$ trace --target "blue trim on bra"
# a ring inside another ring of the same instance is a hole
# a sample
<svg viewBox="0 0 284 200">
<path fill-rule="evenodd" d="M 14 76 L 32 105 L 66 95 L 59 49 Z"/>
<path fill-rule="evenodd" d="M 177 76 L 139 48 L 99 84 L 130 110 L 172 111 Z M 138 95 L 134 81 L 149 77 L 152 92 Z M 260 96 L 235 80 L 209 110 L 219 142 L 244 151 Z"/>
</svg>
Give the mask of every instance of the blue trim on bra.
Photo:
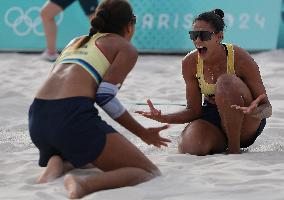
<svg viewBox="0 0 284 200">
<path fill-rule="evenodd" d="M 81 59 L 75 58 L 66 58 L 68 59 L 64 59 L 60 62 L 62 63 L 71 62 L 69 63 L 76 62 L 80 64 L 84 67 L 86 67 L 99 82 L 99 84 L 102 80 L 102 78 L 98 71 L 90 64 L 87 62 Z"/>
</svg>

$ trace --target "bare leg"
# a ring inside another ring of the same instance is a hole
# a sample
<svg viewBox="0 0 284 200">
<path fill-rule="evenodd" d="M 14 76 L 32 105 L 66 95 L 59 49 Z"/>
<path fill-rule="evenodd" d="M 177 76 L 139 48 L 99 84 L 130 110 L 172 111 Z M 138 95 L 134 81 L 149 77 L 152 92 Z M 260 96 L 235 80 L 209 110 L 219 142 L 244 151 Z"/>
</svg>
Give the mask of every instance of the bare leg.
<svg viewBox="0 0 284 200">
<path fill-rule="evenodd" d="M 115 170 L 84 178 L 68 175 L 65 177 L 64 184 L 68 192 L 69 199 L 81 198 L 87 194 L 101 190 L 108 189 L 117 188 L 127 186 L 131 186 L 153 179 L 154 175 L 142 169 L 130 167 L 127 167 Z"/>
<path fill-rule="evenodd" d="M 42 183 L 46 183 L 52 181 L 61 176 L 68 171 L 74 168 L 73 167 L 69 162 L 64 162 L 61 158 L 60 156 L 54 155 L 56 156 L 52 156 L 49 160 L 46 168 L 44 171 L 37 180 L 38 185 L 39 184 Z"/>
<path fill-rule="evenodd" d="M 97 160 L 93 162 L 94 165 L 105 172 L 101 173 L 97 175 L 91 175 L 84 178 L 80 178 L 75 176 L 66 176 L 64 182 L 65 187 L 68 192 L 69 198 L 79 198 L 84 196 L 90 193 L 106 189 L 122 187 L 135 185 L 140 183 L 151 179 L 160 174 L 160 172 L 156 166 L 148 159 L 144 155 L 144 154 L 131 143 L 121 135 L 116 133 L 117 134 L 107 134 L 107 141 L 105 147 L 103 151 Z"/>
<path fill-rule="evenodd" d="M 219 76 L 216 86 L 215 99 L 218 110 L 221 117 L 223 127 L 228 139 L 228 148 L 227 153 L 240 153 L 240 144 L 241 132 L 244 119 L 244 114 L 241 112 L 231 108 L 231 105 L 248 106 L 252 100 L 252 96 L 247 86 L 237 77 L 233 75 L 226 75 Z"/>
<path fill-rule="evenodd" d="M 210 123 L 200 119 L 199 119 L 190 123 L 183 131 L 181 136 L 181 140 L 179 144 L 178 149 L 179 153 L 188 153 L 193 155 L 197 155 L 201 156 L 216 153 L 224 152 L 225 150 L 226 144 L 226 140 L 225 133 L 224 133 L 217 127 Z"/>
<path fill-rule="evenodd" d="M 48 1 L 44 6 L 41 11 L 41 16 L 46 39 L 47 52 L 51 55 L 57 53 L 56 45 L 57 27 L 55 20 L 55 16 L 59 14 L 62 10 L 61 7 L 60 7 L 54 3 Z"/>
</svg>

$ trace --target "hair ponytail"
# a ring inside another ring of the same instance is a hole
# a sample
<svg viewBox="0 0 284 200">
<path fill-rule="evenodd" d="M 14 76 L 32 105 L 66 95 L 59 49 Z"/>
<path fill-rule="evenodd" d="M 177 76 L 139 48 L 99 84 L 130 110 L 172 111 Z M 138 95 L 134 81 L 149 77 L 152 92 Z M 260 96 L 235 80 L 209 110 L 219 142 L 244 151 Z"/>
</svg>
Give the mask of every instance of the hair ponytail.
<svg viewBox="0 0 284 200">
<path fill-rule="evenodd" d="M 124 27 L 130 22 L 134 21 L 135 16 L 133 13 L 131 5 L 129 4 L 127 0 L 103 0 L 99 5 L 96 10 L 96 11 L 95 15 L 91 21 L 91 28 L 90 28 L 88 36 L 81 37 L 78 41 L 74 43 L 74 48 L 79 48 L 81 47 L 90 40 L 93 35 L 99 32 L 102 33 L 114 33 L 122 35 L 124 30 Z"/>
</svg>

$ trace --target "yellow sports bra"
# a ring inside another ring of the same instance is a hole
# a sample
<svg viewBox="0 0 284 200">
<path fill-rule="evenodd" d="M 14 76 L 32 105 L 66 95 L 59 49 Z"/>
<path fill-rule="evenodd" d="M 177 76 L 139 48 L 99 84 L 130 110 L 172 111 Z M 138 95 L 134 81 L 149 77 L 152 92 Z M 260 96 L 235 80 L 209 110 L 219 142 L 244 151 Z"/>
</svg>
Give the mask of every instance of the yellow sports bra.
<svg viewBox="0 0 284 200">
<path fill-rule="evenodd" d="M 203 69 L 203 62 L 202 57 L 201 59 L 198 53 L 197 70 L 196 77 L 199 83 L 199 86 L 202 94 L 209 96 L 214 96 L 215 92 L 215 84 L 211 84 L 206 82 L 204 78 Z M 233 45 L 231 44 L 223 44 L 226 49 L 227 55 L 227 74 L 235 74 L 234 65 L 234 52 Z"/>
<path fill-rule="evenodd" d="M 56 61 L 55 64 L 64 63 L 75 63 L 79 65 L 85 69 L 96 81 L 99 84 L 102 80 L 102 78 L 105 73 L 109 67 L 110 65 L 109 61 L 107 59 L 101 51 L 95 44 L 95 41 L 99 38 L 104 36 L 108 34 L 109 33 L 95 33 L 97 34 L 93 35 L 89 41 L 81 47 L 76 49 L 72 47 L 72 45 L 66 47 Z"/>
</svg>

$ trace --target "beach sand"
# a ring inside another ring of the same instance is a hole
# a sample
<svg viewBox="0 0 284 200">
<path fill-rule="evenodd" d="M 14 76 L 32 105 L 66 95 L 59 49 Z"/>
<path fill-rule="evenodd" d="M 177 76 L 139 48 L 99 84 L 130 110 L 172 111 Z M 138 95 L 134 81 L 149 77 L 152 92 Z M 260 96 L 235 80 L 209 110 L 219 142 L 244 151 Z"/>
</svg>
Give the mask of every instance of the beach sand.
<svg viewBox="0 0 284 200">
<path fill-rule="evenodd" d="M 161 169 L 163 176 L 157 178 L 145 183 L 135 186 L 97 192 L 84 197 L 84 199 L 109 200 L 191 200 L 239 200 L 243 199 L 258 200 L 277 200 L 284 199 L 284 103 L 284 51 L 277 50 L 253 54 L 254 58 L 259 65 L 268 96 L 273 106 L 273 115 L 268 120 L 264 131 L 254 144 L 239 155 L 228 155 L 220 154 L 205 156 L 182 155 L 177 153 L 177 147 L 179 136 L 185 125 L 173 125 L 168 129 L 162 132 L 163 136 L 170 138 L 172 142 L 169 147 L 160 149 L 147 145 L 110 119 L 104 112 L 100 110 L 101 116 L 135 144 Z M 43 169 L 38 166 L 38 151 L 31 142 L 28 131 L 28 110 L 35 93 L 47 76 L 52 66 L 50 63 L 40 60 L 38 54 L 0 53 L 0 60 L 0 200 L 21 199 L 67 199 L 67 194 L 63 185 L 63 177 L 46 184 L 35 184 L 36 179 Z M 145 126 L 159 126 L 159 123 L 142 117 L 134 113 L 135 110 L 147 110 L 146 99 L 150 98 L 162 112 L 172 112 L 182 109 L 185 102 L 185 85 L 181 73 L 181 63 L 183 56 L 157 55 L 141 55 L 135 68 L 126 79 L 118 95 L 120 100 L 139 122 Z M 97 171 L 92 169 L 77 169 L 69 173 L 83 176 Z"/>
</svg>

